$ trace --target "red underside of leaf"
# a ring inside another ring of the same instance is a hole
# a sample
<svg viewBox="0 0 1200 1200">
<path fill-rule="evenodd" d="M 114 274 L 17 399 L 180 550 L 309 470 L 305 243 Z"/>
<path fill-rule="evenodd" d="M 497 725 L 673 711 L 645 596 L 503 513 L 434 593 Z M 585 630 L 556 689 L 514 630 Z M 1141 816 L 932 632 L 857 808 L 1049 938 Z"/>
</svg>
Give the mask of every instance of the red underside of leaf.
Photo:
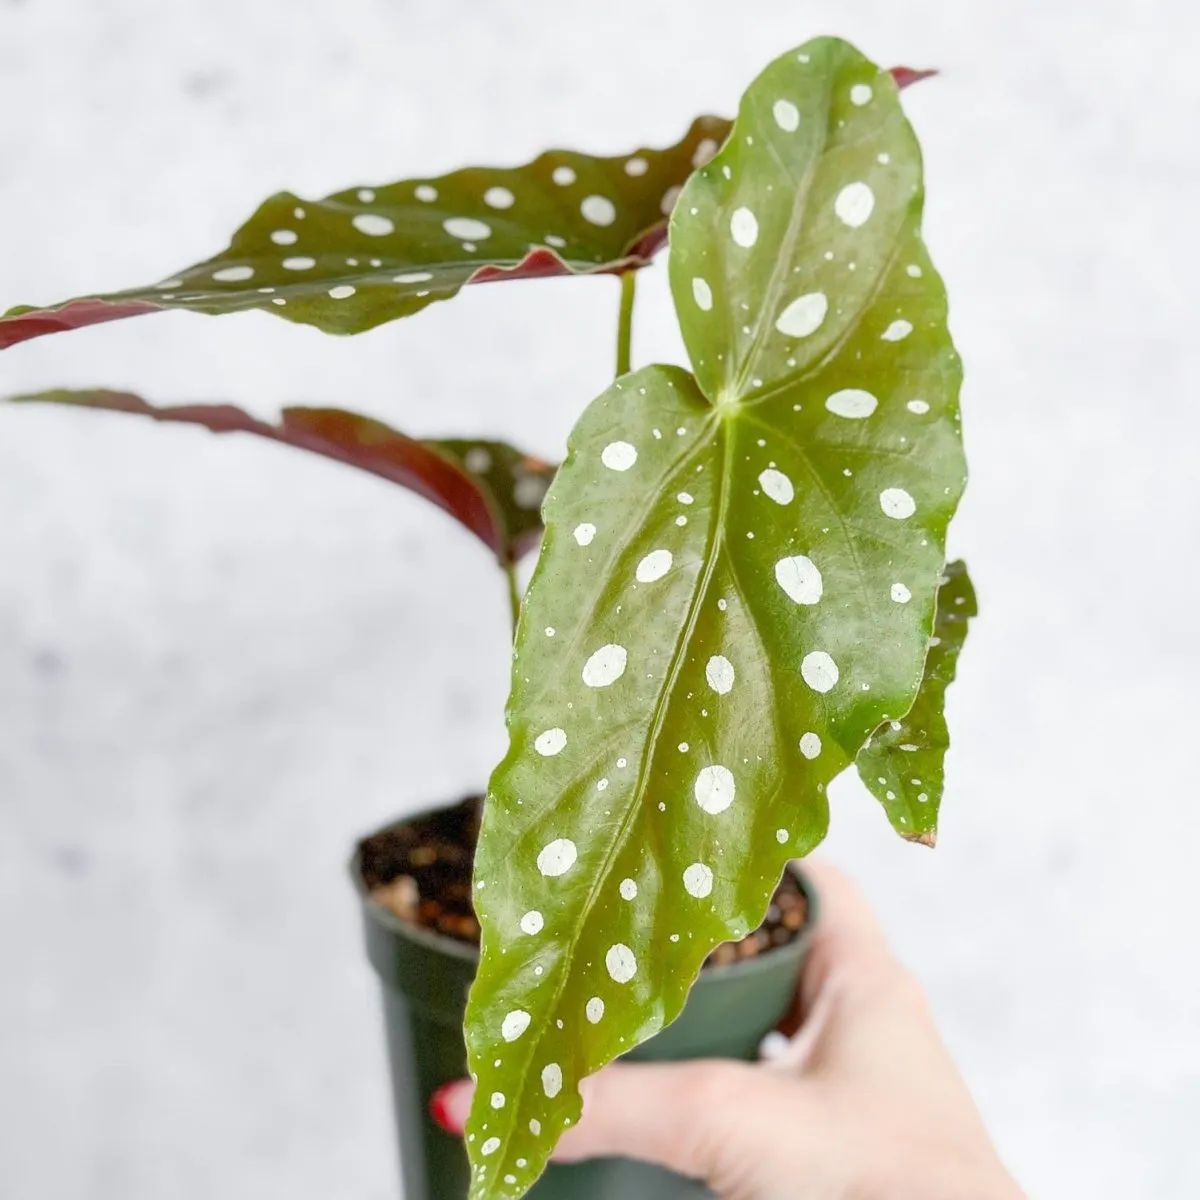
<svg viewBox="0 0 1200 1200">
<path fill-rule="evenodd" d="M 502 552 L 501 538 L 485 500 L 468 475 L 418 441 L 406 437 L 380 423 L 341 410 L 294 408 L 282 412 L 281 428 L 264 427 L 275 440 L 314 451 L 406 487 L 433 502 L 474 533 L 498 555 Z"/>
<path fill-rule="evenodd" d="M 937 69 L 916 69 L 903 66 L 896 66 L 889 71 L 900 91 L 911 85 L 938 75 Z"/>
<path fill-rule="evenodd" d="M 630 257 L 640 260 L 644 264 L 648 263 L 658 251 L 666 245 L 668 237 L 668 223 L 665 218 L 661 223 L 649 230 L 630 250 Z"/>
<path fill-rule="evenodd" d="M 582 273 L 571 268 L 557 253 L 545 247 L 538 247 L 528 253 L 522 261 L 511 267 L 502 267 L 491 264 L 483 265 L 469 277 L 467 284 L 555 277 Z M 619 260 L 597 267 L 593 274 L 619 274 L 648 265 L 648 259 L 641 256 L 635 250 Z"/>
<path fill-rule="evenodd" d="M 159 306 L 145 301 L 116 302 L 94 299 L 74 300 L 58 309 L 38 309 L 6 317 L 0 317 L 0 349 L 47 334 L 77 329 L 92 325 L 163 310 Z"/>
</svg>

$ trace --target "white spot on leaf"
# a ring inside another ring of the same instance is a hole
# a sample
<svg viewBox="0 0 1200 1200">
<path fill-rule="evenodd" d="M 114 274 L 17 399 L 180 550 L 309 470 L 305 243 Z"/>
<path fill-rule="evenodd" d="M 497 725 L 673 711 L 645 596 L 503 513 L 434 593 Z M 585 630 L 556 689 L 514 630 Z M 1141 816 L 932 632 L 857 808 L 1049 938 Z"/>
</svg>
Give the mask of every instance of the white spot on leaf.
<svg viewBox="0 0 1200 1200">
<path fill-rule="evenodd" d="M 862 389 L 851 388 L 841 390 L 829 396 L 825 403 L 826 409 L 833 414 L 849 419 L 864 419 L 872 415 L 876 409 L 878 402 L 874 395 Z"/>
<path fill-rule="evenodd" d="M 670 550 L 659 549 L 648 554 L 641 560 L 636 569 L 636 577 L 639 582 L 646 583 L 656 581 L 664 576 L 672 566 L 673 556 Z"/>
<path fill-rule="evenodd" d="M 713 294 L 710 286 L 704 278 L 695 277 L 692 281 L 692 291 L 695 302 L 702 311 L 710 311 L 713 306 Z"/>
<path fill-rule="evenodd" d="M 809 557 L 802 555 L 784 557 L 775 564 L 775 576 L 778 584 L 796 604 L 813 605 L 820 601 L 823 591 L 823 579 L 820 571 Z"/>
<path fill-rule="evenodd" d="M 778 504 L 783 506 L 788 504 L 794 499 L 794 487 L 789 477 L 775 468 L 768 468 L 759 474 L 758 481 L 765 495 Z"/>
<path fill-rule="evenodd" d="M 216 281 L 223 282 L 238 282 L 247 280 L 253 277 L 255 268 L 248 266 L 235 266 L 216 270 L 211 277 Z"/>
<path fill-rule="evenodd" d="M 605 1007 L 604 1001 L 599 997 L 592 997 L 587 1002 L 585 1009 L 585 1013 L 588 1021 L 593 1024 L 596 1024 L 604 1017 Z"/>
<path fill-rule="evenodd" d="M 811 760 L 819 756 L 822 748 L 820 736 L 814 732 L 807 732 L 800 738 L 799 745 L 800 751 L 805 758 Z"/>
<path fill-rule="evenodd" d="M 329 289 L 328 294 L 331 298 L 337 300 L 349 298 L 355 294 L 357 289 L 352 285 L 339 285 Z"/>
<path fill-rule="evenodd" d="M 529 1027 L 532 1018 L 529 1013 L 523 1010 L 513 1010 L 508 1013 L 503 1020 L 501 1028 L 501 1034 L 505 1042 L 512 1042 L 520 1038 Z"/>
<path fill-rule="evenodd" d="M 472 218 L 460 217 L 451 217 L 443 221 L 443 227 L 447 233 L 454 237 L 474 242 L 486 239 L 490 236 L 492 231 L 490 226 L 484 222 Z"/>
<path fill-rule="evenodd" d="M 583 682 L 591 688 L 608 687 L 623 675 L 627 662 L 627 650 L 622 646 L 610 643 L 600 648 L 591 655 L 585 664 L 582 673 Z"/>
<path fill-rule="evenodd" d="M 294 231 L 286 229 L 272 231 L 271 236 L 271 241 L 278 245 L 292 245 L 298 240 L 298 236 Z"/>
<path fill-rule="evenodd" d="M 839 678 L 839 671 L 837 665 L 829 654 L 823 651 L 813 651 L 805 656 L 801 665 L 801 675 L 805 682 L 816 692 L 827 693 L 835 686 Z"/>
<path fill-rule="evenodd" d="M 748 207 L 739 207 L 732 215 L 730 225 L 731 235 L 735 243 L 744 248 L 749 248 L 755 245 L 758 235 L 758 222 L 753 212 Z"/>
<path fill-rule="evenodd" d="M 426 282 L 432 279 L 432 274 L 428 272 L 412 272 L 398 275 L 393 278 L 393 282 L 405 284 Z"/>
<path fill-rule="evenodd" d="M 883 512 L 889 517 L 895 519 L 905 519 L 912 516 L 916 510 L 916 505 L 912 496 L 905 490 L 901 488 L 887 488 L 880 493 L 880 504 Z"/>
<path fill-rule="evenodd" d="M 928 414 L 930 406 L 924 399 L 913 399 L 908 402 L 906 406 L 908 410 L 918 415 Z"/>
<path fill-rule="evenodd" d="M 283 259 L 281 264 L 285 269 L 297 271 L 312 269 L 316 264 L 316 260 L 308 256 L 295 256 Z"/>
<path fill-rule="evenodd" d="M 717 655 L 710 658 L 706 666 L 706 680 L 713 691 L 720 695 L 728 694 L 732 689 L 735 679 L 735 670 L 729 659 L 724 656 Z"/>
<path fill-rule="evenodd" d="M 540 872 L 546 877 L 558 877 L 564 875 L 575 864 L 577 857 L 577 850 L 574 842 L 569 839 L 556 839 L 545 846 L 538 854 L 537 865 Z"/>
<path fill-rule="evenodd" d="M 500 1148 L 501 1140 L 497 1137 L 490 1137 L 483 1142 L 480 1148 L 480 1152 L 482 1156 L 487 1157 L 492 1155 Z"/>
<path fill-rule="evenodd" d="M 637 972 L 637 963 L 633 951 L 626 945 L 617 942 L 607 951 L 605 961 L 608 972 L 611 978 L 619 984 L 624 984 L 633 979 Z"/>
<path fill-rule="evenodd" d="M 777 319 L 775 326 L 779 332 L 789 337 L 800 338 L 808 336 L 817 330 L 825 319 L 828 309 L 828 299 L 821 291 L 800 296 L 788 304 Z"/>
<path fill-rule="evenodd" d="M 897 582 L 891 586 L 890 592 L 891 598 L 894 602 L 901 604 L 907 604 L 911 599 L 911 592 L 903 583 Z"/>
<path fill-rule="evenodd" d="M 870 85 L 863 83 L 853 85 L 850 91 L 850 98 L 852 103 L 857 106 L 864 106 L 869 103 L 873 95 L 873 90 Z"/>
<path fill-rule="evenodd" d="M 574 183 L 577 177 L 575 172 L 570 166 L 560 165 L 555 168 L 552 173 L 552 178 L 555 184 L 562 186 L 568 186 Z"/>
<path fill-rule="evenodd" d="M 800 111 L 792 101 L 785 99 L 775 100 L 772 111 L 777 125 L 786 132 L 794 132 L 798 129 L 800 122 Z"/>
<path fill-rule="evenodd" d="M 714 876 L 711 868 L 702 863 L 694 863 L 683 872 L 683 881 L 685 889 L 692 897 L 699 899 L 707 898 L 712 892 Z"/>
<path fill-rule="evenodd" d="M 495 186 L 488 189 L 484 195 L 484 202 L 490 207 L 497 209 L 506 209 L 512 206 L 515 201 L 514 195 L 507 187 Z"/>
<path fill-rule="evenodd" d="M 541 1077 L 544 1093 L 548 1099 L 554 1099 L 562 1089 L 563 1079 L 561 1068 L 557 1063 L 550 1063 L 542 1070 Z M 531 1132 L 534 1122 L 531 1120 Z M 538 1130 L 540 1131 L 540 1124 Z"/>
<path fill-rule="evenodd" d="M 532 936 L 537 935 L 544 927 L 544 919 L 542 913 L 536 910 L 530 910 L 520 919 L 520 927 L 523 933 Z"/>
<path fill-rule="evenodd" d="M 622 441 L 616 441 L 607 445 L 602 452 L 601 460 L 605 466 L 612 470 L 622 472 L 631 468 L 637 460 L 638 454 L 636 448 L 628 442 Z"/>
<path fill-rule="evenodd" d="M 419 201 L 426 203 L 431 203 L 438 198 L 438 192 L 436 188 L 427 184 L 417 185 L 414 194 Z"/>
<path fill-rule="evenodd" d="M 590 544 L 594 537 L 596 532 L 596 525 L 585 522 L 580 524 L 575 528 L 573 536 L 580 546 L 586 546 Z"/>
<path fill-rule="evenodd" d="M 861 181 L 846 185 L 839 193 L 835 201 L 835 213 L 842 222 L 852 228 L 859 228 L 870 218 L 875 202 L 874 194 L 869 185 Z"/>
<path fill-rule="evenodd" d="M 564 730 L 560 728 L 552 728 L 539 735 L 535 740 L 535 748 L 540 755 L 548 757 L 556 755 L 564 749 L 567 743 L 567 737 Z"/>
<path fill-rule="evenodd" d="M 629 878 L 622 880 L 619 886 L 619 892 L 623 899 L 630 901 L 636 898 L 638 894 L 638 890 L 636 882 Z"/>
<path fill-rule="evenodd" d="M 539 508 L 549 486 L 549 481 L 544 478 L 534 475 L 523 475 L 516 480 L 513 490 L 513 500 L 517 507 L 523 510 L 532 511 Z"/>
<path fill-rule="evenodd" d="M 351 222 L 358 231 L 370 236 L 385 236 L 394 232 L 395 226 L 392 220 L 382 215 L 367 213 L 354 215 Z"/>
<path fill-rule="evenodd" d="M 632 177 L 638 177 L 644 175 L 648 169 L 648 162 L 643 158 L 636 156 L 626 161 L 624 168 L 626 174 Z"/>
<path fill-rule="evenodd" d="M 606 197 L 595 195 L 589 195 L 581 202 L 580 210 L 585 220 L 592 224 L 603 227 L 613 224 L 616 218 L 616 208 L 612 201 Z"/>
<path fill-rule="evenodd" d="M 906 320 L 899 319 L 892 322 L 881 336 L 881 340 L 891 341 L 893 342 L 902 340 L 912 332 L 913 328 L 912 324 Z"/>
<path fill-rule="evenodd" d="M 727 767 L 718 764 L 703 768 L 699 773 L 694 785 L 694 793 L 696 801 L 703 811 L 712 815 L 718 814 L 729 808 L 735 797 L 736 788 L 734 777 Z"/>
</svg>

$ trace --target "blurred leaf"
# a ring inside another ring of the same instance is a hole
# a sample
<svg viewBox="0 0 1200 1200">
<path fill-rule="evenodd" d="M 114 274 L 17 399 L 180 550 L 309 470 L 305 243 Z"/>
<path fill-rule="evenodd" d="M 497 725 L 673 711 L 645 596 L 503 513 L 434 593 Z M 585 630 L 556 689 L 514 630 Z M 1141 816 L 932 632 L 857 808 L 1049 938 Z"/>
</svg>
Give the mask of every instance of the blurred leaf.
<svg viewBox="0 0 1200 1200">
<path fill-rule="evenodd" d="M 451 459 L 469 474 L 488 501 L 498 533 L 497 543 L 507 547 L 507 561 L 514 561 L 539 544 L 542 534 L 541 504 L 557 468 L 535 457 L 529 456 L 504 442 L 460 439 L 443 439 L 427 443 L 443 456 Z"/>
<path fill-rule="evenodd" d="M 944 711 L 945 692 L 955 677 L 957 661 L 968 632 L 968 621 L 978 613 L 975 594 L 964 563 L 958 560 L 948 565 L 937 595 L 937 611 L 922 681 L 914 705 L 904 717 L 881 724 L 856 759 L 859 775 L 870 791 L 880 800 L 894 829 L 907 839 L 933 845 L 936 839 L 938 814 L 944 790 L 944 758 L 950 742 Z"/>
<path fill-rule="evenodd" d="M 382 477 L 426 498 L 457 520 L 493 550 L 501 564 L 507 564 L 537 544 L 540 536 L 540 501 L 556 470 L 552 465 L 523 454 L 504 443 L 484 440 L 415 440 L 374 419 L 339 409 L 294 407 L 283 410 L 278 424 L 266 423 L 231 405 L 190 405 L 155 407 L 133 394 L 103 390 L 59 391 L 12 397 L 12 403 L 49 403 L 141 415 L 159 422 L 198 425 L 217 433 L 249 433 L 327 457 Z"/>
<path fill-rule="evenodd" d="M 705 115 L 695 120 L 683 140 L 667 148 L 604 158 L 559 149 L 517 168 L 466 168 L 438 178 L 346 189 L 315 202 L 285 192 L 268 199 L 235 235 L 227 251 L 154 285 L 73 300 L 46 308 L 18 306 L 0 319 L 0 350 L 42 335 L 153 312 L 181 309 L 214 315 L 258 309 L 338 335 L 362 332 L 455 296 L 466 284 L 576 274 L 619 273 L 644 266 L 666 240 L 667 216 L 692 169 L 709 161 L 729 133 L 729 120 Z M 934 73 L 900 67 L 893 72 L 901 88 Z"/>
<path fill-rule="evenodd" d="M 957 404 L 961 368 L 946 326 L 946 295 L 919 236 L 923 199 L 920 153 L 891 79 L 844 42 L 820 39 L 775 61 L 748 89 L 726 148 L 688 182 L 672 218 L 669 280 L 694 372 L 657 365 L 622 377 L 582 414 L 544 508 L 547 532 L 519 627 L 508 715 L 510 749 L 492 779 L 476 864 L 476 905 L 483 927 L 483 957 L 468 1011 L 468 1048 L 478 1088 L 468 1131 L 476 1200 L 520 1196 L 541 1171 L 559 1134 L 580 1115 L 579 1080 L 674 1020 L 707 953 L 758 924 L 788 858 L 810 852 L 827 830 L 826 788 L 883 720 L 911 709 L 922 675 L 949 522 L 965 483 Z"/>
</svg>

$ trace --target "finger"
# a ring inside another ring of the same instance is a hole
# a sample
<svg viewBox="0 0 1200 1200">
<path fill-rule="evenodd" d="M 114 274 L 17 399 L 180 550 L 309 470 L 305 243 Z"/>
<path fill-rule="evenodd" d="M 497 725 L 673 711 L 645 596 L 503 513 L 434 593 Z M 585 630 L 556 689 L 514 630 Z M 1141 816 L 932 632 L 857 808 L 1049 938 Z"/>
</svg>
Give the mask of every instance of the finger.
<svg viewBox="0 0 1200 1200">
<path fill-rule="evenodd" d="M 443 1086 L 434 1093 L 429 1102 L 429 1116 L 445 1132 L 459 1137 L 463 1134 L 473 1098 L 474 1084 L 468 1079 L 459 1079 Z"/>
<path fill-rule="evenodd" d="M 702 1060 L 676 1064 L 615 1064 L 584 1080 L 581 1089 L 585 1101 L 581 1121 L 563 1135 L 554 1158 L 565 1161 L 621 1155 L 655 1163 L 684 1175 L 711 1180 L 719 1173 L 720 1156 L 729 1134 L 729 1115 L 743 1108 L 739 1098 L 752 1090 L 755 1072 L 746 1064 L 720 1060 Z"/>
<path fill-rule="evenodd" d="M 694 1178 L 713 1181 L 722 1174 L 722 1156 L 740 1148 L 731 1139 L 730 1114 L 747 1113 L 752 1103 L 757 1072 L 747 1064 L 717 1060 L 705 1060 L 676 1064 L 615 1064 L 582 1081 L 583 1114 L 579 1122 L 564 1133 L 554 1152 L 554 1161 L 571 1162 L 600 1157 L 618 1156 L 639 1159 Z M 467 1079 L 444 1086 L 430 1102 L 431 1115 L 444 1130 L 461 1135 L 470 1109 L 474 1085 Z"/>
</svg>

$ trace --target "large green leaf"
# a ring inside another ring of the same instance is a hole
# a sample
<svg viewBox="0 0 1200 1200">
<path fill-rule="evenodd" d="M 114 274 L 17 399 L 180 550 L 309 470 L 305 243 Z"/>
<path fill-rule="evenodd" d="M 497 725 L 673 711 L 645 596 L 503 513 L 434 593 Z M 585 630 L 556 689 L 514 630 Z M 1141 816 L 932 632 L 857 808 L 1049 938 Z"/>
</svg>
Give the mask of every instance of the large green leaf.
<svg viewBox="0 0 1200 1200">
<path fill-rule="evenodd" d="M 31 338 L 132 316 L 179 309 L 215 315 L 257 309 L 341 335 L 361 332 L 454 296 L 466 284 L 573 274 L 622 273 L 645 265 L 666 240 L 667 218 L 688 175 L 711 158 L 728 134 L 731 123 L 722 117 L 698 117 L 682 140 L 669 147 L 604 158 L 559 149 L 517 168 L 466 168 L 442 177 L 343 190 L 315 202 L 285 192 L 268 199 L 235 235 L 227 251 L 150 286 L 79 298 L 45 308 L 20 306 L 0 318 L 0 350 Z M 898 66 L 891 74 L 902 88 L 933 73 Z"/>
<path fill-rule="evenodd" d="M 468 1012 L 470 1063 L 479 1085 L 468 1133 L 476 1200 L 520 1196 L 540 1172 L 559 1133 L 580 1115 L 579 1080 L 674 1019 L 706 954 L 759 922 L 787 859 L 810 852 L 827 830 L 826 788 L 881 723 L 912 708 L 929 641 L 947 528 L 965 481 L 956 402 L 961 370 L 946 325 L 946 295 L 919 236 L 923 196 L 920 153 L 891 79 L 843 41 L 817 40 L 777 60 L 748 89 L 726 148 L 687 184 L 672 218 L 670 281 L 694 373 L 657 365 L 624 377 L 584 412 L 544 508 L 547 532 L 519 628 L 508 716 L 510 750 L 492 778 L 477 860 L 476 901 L 484 931 L 482 961 Z"/>
<path fill-rule="evenodd" d="M 882 804 L 894 829 L 907 839 L 932 846 L 936 841 L 938 813 L 944 789 L 944 759 L 950 740 L 944 713 L 945 692 L 955 677 L 957 661 L 968 632 L 968 621 L 978 613 L 976 597 L 964 562 L 956 561 L 947 566 L 937 596 L 937 611 L 920 689 L 909 713 L 881 725 L 857 756 L 856 765 L 861 779 Z"/>
<path fill-rule="evenodd" d="M 327 457 L 387 479 L 421 495 L 448 513 L 491 548 L 502 565 L 510 563 L 537 544 L 541 531 L 539 505 L 556 468 L 504 443 L 484 440 L 416 440 L 376 420 L 340 409 L 294 407 L 283 410 L 278 424 L 266 423 L 231 405 L 189 405 L 157 407 L 132 394 L 98 389 L 73 391 L 62 390 L 12 397 L 12 403 L 49 403 L 142 415 L 160 422 L 198 425 L 218 433 L 249 433 Z"/>
<path fill-rule="evenodd" d="M 79 299 L 48 309 L 21 308 L 0 319 L 0 348 L 43 334 L 152 311 L 180 309 L 217 315 L 256 308 L 339 335 L 361 332 L 455 296 L 465 284 L 559 275 L 619 272 L 643 266 L 665 240 L 667 219 L 680 187 L 697 164 L 708 160 L 728 133 L 729 121 L 701 116 L 678 144 L 614 157 L 596 157 L 565 150 L 550 151 L 517 168 L 466 168 L 441 177 L 344 190 L 316 202 L 283 192 L 267 200 L 236 234 L 227 250 L 156 285 Z"/>
</svg>

